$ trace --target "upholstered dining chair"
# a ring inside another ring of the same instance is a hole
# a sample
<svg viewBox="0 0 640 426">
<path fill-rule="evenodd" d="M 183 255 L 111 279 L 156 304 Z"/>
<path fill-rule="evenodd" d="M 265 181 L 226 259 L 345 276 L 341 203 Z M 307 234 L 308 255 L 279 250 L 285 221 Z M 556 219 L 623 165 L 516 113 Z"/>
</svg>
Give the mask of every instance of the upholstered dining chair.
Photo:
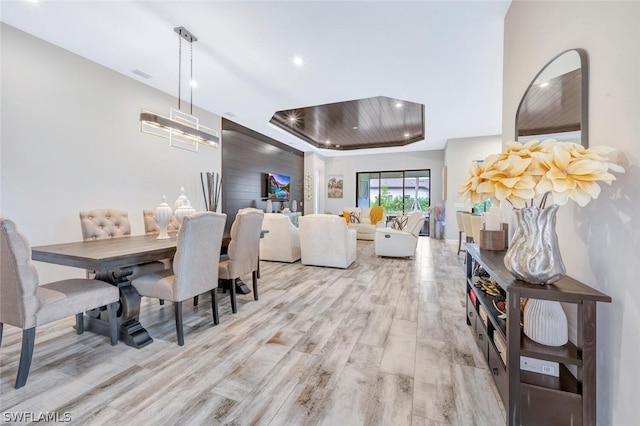
<svg viewBox="0 0 640 426">
<path fill-rule="evenodd" d="M 458 250 L 457 254 L 459 255 L 460 252 L 465 250 L 461 248 L 462 239 L 462 235 L 465 231 L 463 214 L 464 216 L 465 212 L 461 211 L 456 211 L 456 220 L 459 233 L 459 237 Z"/>
<path fill-rule="evenodd" d="M 157 221 L 155 209 L 151 210 L 143 210 L 143 217 L 145 230 L 145 234 L 160 234 L 160 227 Z M 170 232 L 176 232 L 180 229 L 180 225 L 177 220 L 174 213 L 172 211 L 171 215 L 170 220 L 167 231 Z M 162 260 L 165 268 L 171 268 L 171 259 Z M 197 295 L 194 299 L 194 306 L 198 305 L 197 304 Z M 160 305 L 164 305 L 164 300 L 160 299 L 159 302 Z"/>
<path fill-rule="evenodd" d="M 463 216 L 464 230 L 465 230 L 466 242 L 472 243 L 474 242 L 473 235 L 473 231 L 472 227 L 471 216 L 472 214 L 468 212 L 464 212 Z"/>
<path fill-rule="evenodd" d="M 478 214 L 471 214 L 470 217 L 471 226 L 473 242 L 478 243 L 480 242 L 480 231 L 482 227 L 482 216 Z"/>
<path fill-rule="evenodd" d="M 131 226 L 127 211 L 115 209 L 96 209 L 92 210 L 79 212 L 83 241 L 113 238 L 127 237 L 131 235 Z M 122 271 L 109 271 L 108 273 L 115 279 L 119 279 L 126 276 L 128 280 L 132 280 L 136 277 L 142 275 L 152 272 L 162 270 L 166 268 L 165 262 L 155 261 L 133 266 L 132 268 Z"/>
<path fill-rule="evenodd" d="M 239 210 L 231 227 L 230 234 L 231 239 L 226 255 L 221 256 L 219 266 L 219 279 L 226 281 L 226 285 L 230 288 L 232 312 L 236 313 L 237 309 L 235 285 L 235 281 L 243 275 L 251 273 L 253 286 L 254 300 L 259 300 L 257 279 L 259 256 L 259 248 L 261 232 L 264 215 L 264 211 L 254 208 L 245 208 Z"/>
<path fill-rule="evenodd" d="M 105 282 L 91 279 L 68 279 L 40 285 L 38 275 L 31 258 L 31 248 L 27 239 L 18 231 L 14 222 L 0 216 L 0 344 L 2 340 L 3 325 L 8 324 L 23 329 L 22 346 L 15 387 L 20 388 L 25 385 L 29 374 L 35 344 L 36 327 L 70 316 L 75 314 L 77 334 L 82 334 L 84 330 L 83 312 L 89 310 L 106 306 L 108 311 L 110 340 L 112 345 L 117 345 L 117 322 L 116 315 L 119 292 L 117 287 Z"/>
<path fill-rule="evenodd" d="M 173 262 L 172 268 L 140 276 L 133 280 L 132 284 L 141 296 L 173 301 L 178 345 L 184 346 L 184 336 L 182 314 L 182 302 L 209 291 L 211 295 L 214 324 L 218 324 L 219 320 L 216 290 L 218 286 L 218 262 L 226 218 L 226 214 L 220 214 L 212 212 L 199 212 L 184 218 L 183 222 L 177 237 L 177 247 Z"/>
</svg>

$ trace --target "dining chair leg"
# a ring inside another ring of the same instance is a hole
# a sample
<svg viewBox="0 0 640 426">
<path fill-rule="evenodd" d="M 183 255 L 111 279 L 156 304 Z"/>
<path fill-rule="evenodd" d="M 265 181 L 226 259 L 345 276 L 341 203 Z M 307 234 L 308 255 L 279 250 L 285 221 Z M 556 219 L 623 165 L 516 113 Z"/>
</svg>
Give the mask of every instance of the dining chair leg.
<svg viewBox="0 0 640 426">
<path fill-rule="evenodd" d="M 217 302 L 217 288 L 215 288 L 210 291 L 211 295 L 212 308 L 214 325 L 218 325 L 219 323 L 218 300 Z"/>
<path fill-rule="evenodd" d="M 23 330 L 22 346 L 18 370 L 15 385 L 16 389 L 23 387 L 26 383 L 28 376 L 33 355 L 36 327 L 33 327 L 28 329 Z"/>
<path fill-rule="evenodd" d="M 258 295 L 258 271 L 253 271 L 252 276 L 253 285 L 254 299 L 255 300 L 257 301 L 259 296 Z"/>
<path fill-rule="evenodd" d="M 462 235 L 462 231 L 459 231 L 459 241 L 457 254 L 459 255 L 459 254 L 461 250 Z"/>
<path fill-rule="evenodd" d="M 182 301 L 173 303 L 175 312 L 175 320 L 177 336 L 179 346 L 184 346 L 184 338 L 182 310 Z"/>
<path fill-rule="evenodd" d="M 235 279 L 230 279 L 229 282 L 230 291 L 231 295 L 231 299 L 232 313 L 237 313 L 236 296 L 236 286 Z"/>
<path fill-rule="evenodd" d="M 108 318 L 109 324 L 109 329 L 111 344 L 113 346 L 117 345 L 118 341 L 118 333 L 117 314 L 118 302 L 117 302 L 107 305 Z"/>
<path fill-rule="evenodd" d="M 3 331 L 3 323 L 0 322 L 0 344 L 1 346 Z"/>
<path fill-rule="evenodd" d="M 79 335 L 83 334 L 84 330 L 84 315 L 81 311 L 81 313 L 76 314 L 76 330 L 78 335 Z"/>
<path fill-rule="evenodd" d="M 193 301 L 193 306 L 197 306 L 199 302 L 199 296 L 194 296 Z"/>
</svg>

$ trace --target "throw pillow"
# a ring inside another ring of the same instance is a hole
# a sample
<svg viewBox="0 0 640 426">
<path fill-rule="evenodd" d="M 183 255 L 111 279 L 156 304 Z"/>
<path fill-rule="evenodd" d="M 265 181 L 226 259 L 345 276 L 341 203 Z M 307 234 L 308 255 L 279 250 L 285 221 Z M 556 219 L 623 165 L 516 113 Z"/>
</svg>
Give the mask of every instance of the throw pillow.
<svg viewBox="0 0 640 426">
<path fill-rule="evenodd" d="M 383 214 L 384 212 L 383 207 L 379 206 L 375 206 L 371 208 L 370 213 L 370 223 L 375 225 L 376 224 L 383 219 Z"/>
<path fill-rule="evenodd" d="M 403 230 L 406 225 L 408 220 L 408 216 L 400 215 L 395 218 L 392 224 L 392 229 L 401 230 Z"/>
<path fill-rule="evenodd" d="M 345 210 L 344 212 L 343 210 L 343 217 L 344 217 L 347 224 L 351 223 L 350 222 L 350 212 L 349 212 Z"/>
<path fill-rule="evenodd" d="M 351 212 L 350 215 L 350 223 L 360 223 L 360 214 L 356 212 Z"/>
</svg>

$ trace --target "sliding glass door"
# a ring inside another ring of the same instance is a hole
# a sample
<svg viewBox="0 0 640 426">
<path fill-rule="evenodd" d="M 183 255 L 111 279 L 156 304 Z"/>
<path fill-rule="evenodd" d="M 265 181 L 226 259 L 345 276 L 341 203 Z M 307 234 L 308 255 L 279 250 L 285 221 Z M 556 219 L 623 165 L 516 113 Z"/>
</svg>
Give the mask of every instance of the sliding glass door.
<svg viewBox="0 0 640 426">
<path fill-rule="evenodd" d="M 419 210 L 427 216 L 430 203 L 430 169 L 420 170 L 386 171 L 356 173 L 357 186 L 356 190 L 357 206 L 362 207 L 383 206 L 387 215 L 391 217 Z"/>
</svg>

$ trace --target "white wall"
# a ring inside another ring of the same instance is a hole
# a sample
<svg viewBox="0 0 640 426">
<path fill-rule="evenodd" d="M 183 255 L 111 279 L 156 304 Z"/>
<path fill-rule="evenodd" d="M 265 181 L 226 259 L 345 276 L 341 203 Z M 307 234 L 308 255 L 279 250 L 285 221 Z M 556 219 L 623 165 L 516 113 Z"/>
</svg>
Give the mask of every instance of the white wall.
<svg viewBox="0 0 640 426">
<path fill-rule="evenodd" d="M 325 211 L 336 214 L 340 212 L 346 207 L 355 206 L 356 202 L 356 172 L 383 171 L 427 169 L 431 169 L 431 206 L 442 202 L 442 169 L 444 162 L 444 153 L 441 149 L 431 151 L 405 152 L 400 153 L 334 157 L 326 158 L 325 176 L 334 175 L 343 175 L 343 198 L 325 198 Z"/>
<path fill-rule="evenodd" d="M 324 212 L 324 204 L 326 193 L 326 189 L 324 184 L 325 180 L 325 158 L 318 154 L 311 152 L 306 152 L 304 159 L 304 167 L 305 177 L 307 173 L 311 173 L 313 186 L 312 193 L 312 199 L 310 200 L 305 199 L 304 209 L 303 210 L 304 214 L 315 214 Z"/>
<path fill-rule="evenodd" d="M 501 135 L 448 139 L 446 144 L 444 157 L 447 168 L 447 196 L 445 210 L 446 218 L 445 239 L 458 239 L 459 231 L 454 213 L 459 210 L 471 211 L 472 206 L 469 200 L 463 200 L 458 194 L 461 185 L 469 176 L 468 171 L 472 161 L 483 160 L 489 155 L 502 152 L 502 139 Z"/>
<path fill-rule="evenodd" d="M 549 60 L 562 51 L 573 48 L 585 48 L 589 58 L 589 117 L 590 145 L 605 144 L 616 148 L 619 152 L 613 157 L 628 170 L 610 187 L 603 185 L 600 197 L 582 209 L 572 204 L 560 208 L 557 225 L 561 252 L 569 275 L 611 296 L 612 304 L 598 304 L 598 351 L 597 393 L 598 425 L 624 425 L 637 424 L 638 393 L 637 384 L 640 379 L 640 364 L 636 361 L 640 350 L 640 288 L 636 266 L 640 255 L 640 121 L 640 2 L 535 2 L 513 1 L 505 20 L 505 32 L 503 106 L 503 134 L 506 140 L 513 138 L 516 109 L 521 98 L 532 78 Z"/>
<path fill-rule="evenodd" d="M 82 240 L 78 211 L 107 207 L 128 210 L 134 234 L 144 234 L 142 209 L 156 208 L 164 194 L 172 206 L 182 185 L 196 210 L 204 209 L 199 173 L 203 171 L 219 172 L 221 168 L 221 148 L 201 147 L 197 153 L 168 146 L 168 140 L 140 132 L 139 117 L 141 108 L 164 114 L 177 105 L 177 99 L 141 83 L 3 24 L 1 28 L 2 90 L 1 108 L 2 112 L 0 156 L 1 195 L 0 212 L 16 221 L 20 229 L 33 245 Z M 42 281 L 84 275 L 84 271 L 36 262 Z M 194 113 L 204 125 L 220 131 L 221 118 L 194 108 Z"/>
</svg>

